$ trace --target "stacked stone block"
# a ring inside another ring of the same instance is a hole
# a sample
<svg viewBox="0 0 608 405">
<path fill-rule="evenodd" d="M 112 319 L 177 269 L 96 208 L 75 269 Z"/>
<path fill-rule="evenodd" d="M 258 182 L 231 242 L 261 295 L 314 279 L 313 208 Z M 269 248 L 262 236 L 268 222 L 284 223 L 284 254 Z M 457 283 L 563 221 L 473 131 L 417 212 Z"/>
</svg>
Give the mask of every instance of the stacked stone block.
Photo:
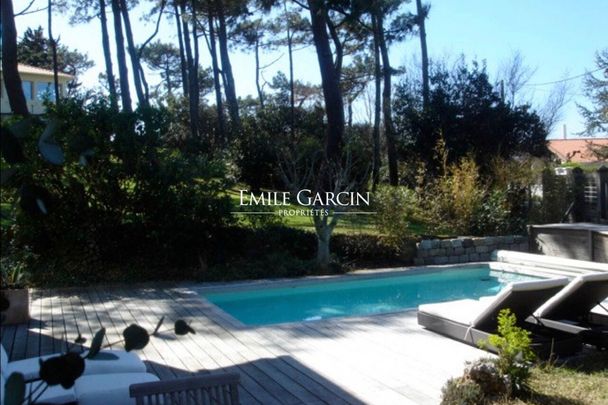
<svg viewBox="0 0 608 405">
<path fill-rule="evenodd" d="M 506 236 L 478 237 L 462 237 L 454 239 L 433 239 L 423 240 L 417 243 L 417 249 L 416 256 L 414 260 L 414 265 L 434 265 L 451 264 L 484 261 L 489 261 L 491 254 L 494 250 L 510 250 L 515 251 L 528 252 L 528 239 L 526 236 L 514 235 Z"/>
</svg>

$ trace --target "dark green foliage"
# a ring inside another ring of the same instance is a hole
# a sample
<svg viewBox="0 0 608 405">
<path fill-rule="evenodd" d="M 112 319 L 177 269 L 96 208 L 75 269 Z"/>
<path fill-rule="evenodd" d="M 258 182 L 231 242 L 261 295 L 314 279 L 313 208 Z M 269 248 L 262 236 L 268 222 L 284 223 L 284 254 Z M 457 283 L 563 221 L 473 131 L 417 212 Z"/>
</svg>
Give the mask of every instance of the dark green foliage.
<svg viewBox="0 0 608 405">
<path fill-rule="evenodd" d="M 448 71 L 444 66 L 435 66 L 431 76 L 430 100 L 428 109 L 423 110 L 419 84 L 415 81 L 404 82 L 397 87 L 395 101 L 395 122 L 400 138 L 401 152 L 406 156 L 416 155 L 419 159 L 426 162 L 431 172 L 436 172 L 441 166 L 441 162 L 435 159 L 435 147 L 440 137 L 445 140 L 449 162 L 458 161 L 467 155 L 471 154 L 484 173 L 493 158 L 499 157 L 508 158 L 524 153 L 536 156 L 546 156 L 548 152 L 545 143 L 547 132 L 537 114 L 528 105 L 512 106 L 504 102 L 489 81 L 485 68 L 474 61 L 470 67 L 463 58 L 453 71 Z"/>
<path fill-rule="evenodd" d="M 174 330 L 175 334 L 179 336 L 184 335 L 191 333 L 192 334 L 196 334 L 196 331 L 187 323 L 184 320 L 180 319 L 175 322 L 174 326 Z"/>
<path fill-rule="evenodd" d="M 441 405 L 483 405 L 485 402 L 481 387 L 474 381 L 460 377 L 458 378 L 450 379 L 442 389 L 442 398 Z"/>
<path fill-rule="evenodd" d="M 343 264 L 349 267 L 376 267 L 399 266 L 408 265 L 412 263 L 415 252 L 415 239 L 406 235 L 397 240 L 390 237 L 366 234 L 337 234 L 332 237 L 332 250 Z"/>
<path fill-rule="evenodd" d="M 5 385 L 5 392 L 4 405 L 21 405 L 25 398 L 25 388 L 26 390 L 25 380 L 23 374 L 15 372 L 10 375 L 7 379 Z"/>
<path fill-rule="evenodd" d="M 125 351 L 138 350 L 145 348 L 149 341 L 150 336 L 146 330 L 140 326 L 135 324 L 131 324 L 130 326 L 126 328 L 123 332 L 124 344 Z"/>
<path fill-rule="evenodd" d="M 258 111 L 245 111 L 241 119 L 242 131 L 238 139 L 238 156 L 237 160 L 240 170 L 240 179 L 249 185 L 253 191 L 257 191 L 261 188 L 282 189 L 285 185 L 279 175 L 279 160 L 283 147 L 292 147 L 309 148 L 312 144 L 317 149 L 322 149 L 323 131 L 323 117 L 322 110 L 297 108 L 295 112 L 296 139 L 291 139 L 289 126 L 290 118 L 290 108 L 282 102 L 286 100 L 279 99 L 276 103 L 267 103 L 266 107 Z"/>
<path fill-rule="evenodd" d="M 103 280 L 122 280 L 184 277 L 178 269 L 198 264 L 199 256 L 205 255 L 206 243 L 221 227 L 231 223 L 229 198 L 222 193 L 227 184 L 225 162 L 211 159 L 199 153 L 191 154 L 167 145 L 164 138 L 170 124 L 169 117 L 165 109 L 143 109 L 131 114 L 114 113 L 102 99 L 91 100 L 85 105 L 83 100 L 70 99 L 50 111 L 51 120 L 57 123 L 56 130 L 50 134 L 65 153 L 65 164 L 58 166 L 41 159 L 32 159 L 18 165 L 20 185 L 10 180 L 20 191 L 3 186 L 3 201 L 15 201 L 19 192 L 21 209 L 12 228 L 3 228 L 3 241 L 12 240 L 19 246 L 29 245 L 42 259 L 32 277 L 37 282 L 52 282 L 58 284 L 88 283 Z M 33 123 L 30 134 L 22 139 L 25 156 L 36 156 L 38 149 L 38 138 L 45 128 L 42 124 Z M 142 269 L 150 274 L 137 273 Z"/>
<path fill-rule="evenodd" d="M 52 357 L 44 361 L 40 360 L 40 379 L 45 382 L 50 386 L 61 384 L 60 385 L 65 389 L 71 388 L 74 384 L 76 379 L 80 377 L 84 371 L 85 365 L 84 359 L 77 353 L 69 352 L 60 356 Z"/>
<path fill-rule="evenodd" d="M 519 221 L 511 217 L 511 213 L 506 193 L 498 190 L 489 191 L 474 212 L 471 223 L 471 233 L 474 235 L 489 236 L 516 233 L 521 233 L 525 228 L 524 218 L 519 218 Z"/>
<path fill-rule="evenodd" d="M 25 158 L 23 154 L 22 147 L 10 128 L 3 128 L 0 132 L 0 144 L 2 155 L 6 162 L 10 164 L 16 164 L 24 162 Z"/>
</svg>

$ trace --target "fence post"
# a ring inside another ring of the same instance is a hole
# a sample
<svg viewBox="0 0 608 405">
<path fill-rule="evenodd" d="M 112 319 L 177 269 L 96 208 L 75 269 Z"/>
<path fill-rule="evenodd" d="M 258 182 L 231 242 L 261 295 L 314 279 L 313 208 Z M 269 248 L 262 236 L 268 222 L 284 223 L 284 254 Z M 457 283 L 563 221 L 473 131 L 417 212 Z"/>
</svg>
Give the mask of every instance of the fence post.
<svg viewBox="0 0 608 405">
<path fill-rule="evenodd" d="M 598 169 L 599 185 L 598 201 L 599 205 L 599 211 L 600 217 L 598 222 L 608 222 L 608 167 L 603 165 Z"/>
</svg>

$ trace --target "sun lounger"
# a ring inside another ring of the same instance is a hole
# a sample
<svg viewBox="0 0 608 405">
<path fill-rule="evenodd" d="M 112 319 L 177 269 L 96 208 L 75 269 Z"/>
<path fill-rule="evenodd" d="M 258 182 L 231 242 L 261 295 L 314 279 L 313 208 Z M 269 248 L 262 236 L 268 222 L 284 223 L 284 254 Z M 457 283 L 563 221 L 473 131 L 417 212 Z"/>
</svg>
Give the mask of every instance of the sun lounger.
<svg viewBox="0 0 608 405">
<path fill-rule="evenodd" d="M 420 305 L 418 311 L 418 323 L 428 329 L 478 347 L 480 341 L 487 341 L 489 335 L 497 333 L 497 322 L 499 311 L 508 308 L 516 316 L 519 326 L 524 327 L 532 332 L 533 349 L 539 357 L 546 358 L 552 353 L 559 355 L 567 355 L 572 354 L 581 349 L 580 339 L 576 336 L 558 331 L 549 330 L 537 325 L 531 325 L 525 321 L 534 311 L 550 298 L 561 290 L 569 281 L 565 278 L 553 279 L 512 283 L 505 287 L 498 295 L 491 297 L 484 297 L 478 300 L 469 299 L 432 304 Z M 488 346 L 488 350 L 496 352 L 495 348 Z"/>
<path fill-rule="evenodd" d="M 581 334 L 583 341 L 603 348 L 608 348 L 608 314 L 606 310 L 607 306 L 601 303 L 608 298 L 608 273 L 589 273 L 575 278 L 562 290 L 534 312 L 532 322 L 554 329 L 574 334 Z"/>
<path fill-rule="evenodd" d="M 120 373 L 146 373 L 146 366 L 135 353 L 117 350 L 104 350 L 100 353 L 109 353 L 116 357 L 115 359 L 86 359 L 84 375 L 93 374 Z M 40 365 L 38 360 L 44 360 L 60 354 L 55 354 L 14 361 L 9 362 L 7 353 L 2 345 L 0 345 L 0 364 L 2 368 L 2 373 L 7 376 L 14 372 L 18 372 L 22 373 L 27 381 L 38 379 Z"/>
</svg>

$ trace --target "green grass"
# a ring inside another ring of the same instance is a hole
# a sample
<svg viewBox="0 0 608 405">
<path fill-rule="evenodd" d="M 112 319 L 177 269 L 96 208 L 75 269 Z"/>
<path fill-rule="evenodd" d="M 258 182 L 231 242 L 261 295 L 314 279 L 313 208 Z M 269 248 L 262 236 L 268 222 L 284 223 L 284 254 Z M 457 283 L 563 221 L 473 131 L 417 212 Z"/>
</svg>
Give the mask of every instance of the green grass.
<svg viewBox="0 0 608 405">
<path fill-rule="evenodd" d="M 371 234 L 376 235 L 380 234 L 375 221 L 374 214 L 368 215 L 343 215 L 340 219 L 333 233 L 344 234 Z M 278 218 L 284 226 L 295 228 L 307 231 L 314 232 L 314 226 L 312 218 L 304 215 L 296 215 L 292 216 L 281 216 Z M 240 209 L 240 197 L 239 190 L 242 188 L 238 185 L 227 192 L 231 200 L 235 209 Z M 309 207 L 303 207 L 293 203 L 287 206 L 269 206 L 264 209 L 276 212 L 280 210 L 296 210 L 300 209 L 309 210 Z M 428 232 L 426 227 L 420 223 L 413 223 L 407 232 L 414 235 L 420 235 Z M 246 222 L 246 214 L 237 215 L 240 220 Z M 248 207 L 242 210 L 248 210 Z"/>
<path fill-rule="evenodd" d="M 559 366 L 542 366 L 533 368 L 530 383 L 533 392 L 526 398 L 495 402 L 496 405 L 603 405 L 608 404 L 608 352 L 597 352 Z"/>
<path fill-rule="evenodd" d="M 337 233 L 346 233 L 350 234 L 355 233 L 378 234 L 373 215 L 343 215 L 334 231 Z M 284 226 L 300 229 L 308 231 L 314 232 L 314 226 L 312 218 L 304 215 L 295 215 L 291 216 L 280 216 L 279 219 Z M 278 217 L 278 210 L 309 210 L 309 207 L 304 207 L 293 203 L 287 206 L 266 206 L 265 210 L 271 210 L 275 212 Z M 227 192 L 235 208 L 240 208 L 240 199 L 238 187 Z M 238 215 L 240 220 L 245 220 L 246 215 Z M 254 210 L 248 207 L 244 210 Z"/>
</svg>

